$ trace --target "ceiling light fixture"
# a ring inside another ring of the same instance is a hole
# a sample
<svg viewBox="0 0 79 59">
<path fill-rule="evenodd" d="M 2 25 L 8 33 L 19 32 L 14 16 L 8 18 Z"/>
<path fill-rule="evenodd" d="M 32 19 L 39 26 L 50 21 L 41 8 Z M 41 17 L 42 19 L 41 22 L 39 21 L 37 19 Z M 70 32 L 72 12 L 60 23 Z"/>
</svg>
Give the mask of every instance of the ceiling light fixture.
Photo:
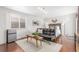
<svg viewBox="0 0 79 59">
<path fill-rule="evenodd" d="M 39 7 L 37 8 L 44 13 L 46 16 L 47 14 L 47 10 L 46 12 L 45 8 Z"/>
</svg>

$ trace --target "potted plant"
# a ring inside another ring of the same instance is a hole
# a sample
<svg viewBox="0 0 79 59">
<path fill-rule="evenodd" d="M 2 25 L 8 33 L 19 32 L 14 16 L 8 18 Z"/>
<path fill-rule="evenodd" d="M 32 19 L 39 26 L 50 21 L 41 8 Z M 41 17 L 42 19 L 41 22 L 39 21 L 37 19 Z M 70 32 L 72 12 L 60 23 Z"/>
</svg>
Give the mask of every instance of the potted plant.
<svg viewBox="0 0 79 59">
<path fill-rule="evenodd" d="M 34 35 L 38 35 L 39 37 L 40 33 L 36 32 L 35 32 L 31 34 Z"/>
</svg>

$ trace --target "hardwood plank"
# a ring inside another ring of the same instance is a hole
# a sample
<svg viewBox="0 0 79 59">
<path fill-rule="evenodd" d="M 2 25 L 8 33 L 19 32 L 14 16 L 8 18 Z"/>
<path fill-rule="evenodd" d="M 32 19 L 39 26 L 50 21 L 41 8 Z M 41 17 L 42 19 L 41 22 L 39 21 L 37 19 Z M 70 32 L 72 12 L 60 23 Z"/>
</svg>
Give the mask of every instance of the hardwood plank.
<svg viewBox="0 0 79 59">
<path fill-rule="evenodd" d="M 79 52 L 79 43 L 76 43 L 76 51 Z"/>
</svg>

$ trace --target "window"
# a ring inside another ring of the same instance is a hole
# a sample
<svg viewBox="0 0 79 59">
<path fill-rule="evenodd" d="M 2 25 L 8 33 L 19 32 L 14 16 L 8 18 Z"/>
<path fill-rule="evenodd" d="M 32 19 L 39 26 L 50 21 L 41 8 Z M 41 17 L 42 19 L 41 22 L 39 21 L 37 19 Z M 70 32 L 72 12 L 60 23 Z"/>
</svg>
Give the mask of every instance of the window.
<svg viewBox="0 0 79 59">
<path fill-rule="evenodd" d="M 25 28 L 25 19 L 24 18 L 20 18 L 20 28 Z"/>
<path fill-rule="evenodd" d="M 25 18 L 14 14 L 12 15 L 11 16 L 11 28 L 25 28 Z"/>
<path fill-rule="evenodd" d="M 11 20 L 11 28 L 19 28 L 19 21 L 18 17 L 12 17 Z"/>
</svg>

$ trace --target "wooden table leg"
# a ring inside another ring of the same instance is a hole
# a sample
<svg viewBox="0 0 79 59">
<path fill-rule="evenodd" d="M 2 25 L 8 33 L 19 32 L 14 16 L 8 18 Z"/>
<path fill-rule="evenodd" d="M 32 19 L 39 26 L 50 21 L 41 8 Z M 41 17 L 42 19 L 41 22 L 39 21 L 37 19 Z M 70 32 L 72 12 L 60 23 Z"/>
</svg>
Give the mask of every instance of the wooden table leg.
<svg viewBox="0 0 79 59">
<path fill-rule="evenodd" d="M 42 47 L 42 41 L 40 39 L 40 44 Z"/>
<path fill-rule="evenodd" d="M 28 38 L 29 38 L 27 35 L 27 41 L 28 43 Z"/>
<path fill-rule="evenodd" d="M 38 40 L 36 40 L 36 47 L 38 47 Z"/>
</svg>

